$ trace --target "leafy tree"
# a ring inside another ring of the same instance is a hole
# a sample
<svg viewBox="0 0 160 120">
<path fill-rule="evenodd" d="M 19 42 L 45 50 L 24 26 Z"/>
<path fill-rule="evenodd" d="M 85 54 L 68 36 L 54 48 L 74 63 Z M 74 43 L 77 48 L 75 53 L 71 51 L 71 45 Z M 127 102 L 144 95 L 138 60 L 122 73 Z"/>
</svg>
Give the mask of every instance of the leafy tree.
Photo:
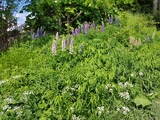
<svg viewBox="0 0 160 120">
<path fill-rule="evenodd" d="M 30 27 L 26 28 L 30 30 L 35 30 L 41 27 L 42 26 L 46 31 L 51 32 L 58 32 L 56 31 L 62 32 L 66 32 L 67 27 L 68 32 L 70 28 L 75 27 L 76 27 L 85 21 L 91 22 L 94 21 L 99 24 L 102 20 L 106 21 L 111 14 L 113 15 L 117 15 L 119 11 L 119 10 L 123 5 L 127 6 L 132 4 L 134 0 L 119 0 L 121 1 L 113 0 L 28 0 L 29 4 L 25 6 L 23 10 L 24 10 L 31 13 L 27 16 L 27 18 L 26 25 Z M 66 28 L 65 29 L 62 29 L 62 28 Z"/>
<path fill-rule="evenodd" d="M 13 15 L 14 12 L 17 12 L 18 8 L 19 7 L 17 7 L 19 3 L 22 0 L 2 0 L 4 1 L 0 1 L 0 22 L 1 20 L 0 25 L 0 46 L 1 44 L 0 48 L 8 47 L 9 39 L 8 41 L 9 36 L 9 32 L 8 32 L 10 28 L 17 25 L 17 20 Z"/>
</svg>

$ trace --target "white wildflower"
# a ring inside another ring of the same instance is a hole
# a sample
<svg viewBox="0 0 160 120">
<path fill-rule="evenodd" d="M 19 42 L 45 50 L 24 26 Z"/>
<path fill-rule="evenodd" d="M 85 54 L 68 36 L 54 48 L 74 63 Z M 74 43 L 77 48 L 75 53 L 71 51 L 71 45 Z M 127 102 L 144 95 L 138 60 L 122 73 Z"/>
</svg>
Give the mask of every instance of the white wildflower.
<svg viewBox="0 0 160 120">
<path fill-rule="evenodd" d="M 7 99 L 3 99 L 9 104 L 13 102 L 13 99 L 11 98 L 5 98 Z"/>
<path fill-rule="evenodd" d="M 122 82 L 120 82 L 117 84 L 121 87 L 123 87 L 124 86 Z"/>
<path fill-rule="evenodd" d="M 120 96 L 121 97 L 128 100 L 130 99 L 130 96 L 128 92 L 123 92 L 119 93 Z"/>
<path fill-rule="evenodd" d="M 4 105 L 2 109 L 4 110 L 7 110 L 11 108 L 9 105 L 5 105 L 5 107 Z"/>
<path fill-rule="evenodd" d="M 22 111 L 19 111 L 15 113 L 19 116 L 18 117 L 22 116 Z"/>
<path fill-rule="evenodd" d="M 70 109 L 73 113 L 74 110 L 73 106 L 72 108 L 71 106 Z"/>
<path fill-rule="evenodd" d="M 1 82 L 0 80 L 0 85 L 1 85 L 8 81 L 9 80 L 2 80 Z"/>
<path fill-rule="evenodd" d="M 123 105 L 122 110 L 123 108 L 123 114 L 126 114 L 131 111 L 130 110 L 128 107 L 124 107 Z"/>
<path fill-rule="evenodd" d="M 33 91 L 25 91 L 24 90 L 23 95 L 28 95 L 33 94 Z"/>
<path fill-rule="evenodd" d="M 132 77 L 135 75 L 132 73 L 129 75 Z"/>
<path fill-rule="evenodd" d="M 18 109 L 20 109 L 20 106 L 14 106 L 13 110 L 16 111 Z"/>
<path fill-rule="evenodd" d="M 120 111 L 120 108 L 115 109 L 118 111 Z"/>
<path fill-rule="evenodd" d="M 16 79 L 21 77 L 21 75 L 15 75 L 17 76 L 12 76 L 13 79 Z"/>
<path fill-rule="evenodd" d="M 73 115 L 72 118 L 72 120 L 81 120 L 81 118 L 75 115 Z"/>
<path fill-rule="evenodd" d="M 98 111 L 98 114 L 101 115 L 102 113 L 103 111 L 104 113 L 104 106 L 100 106 L 102 107 L 97 107 Z"/>
<path fill-rule="evenodd" d="M 139 72 L 139 75 L 142 76 L 144 74 L 141 72 Z"/>
<path fill-rule="evenodd" d="M 113 89 L 109 89 L 109 92 L 113 92 Z"/>
</svg>

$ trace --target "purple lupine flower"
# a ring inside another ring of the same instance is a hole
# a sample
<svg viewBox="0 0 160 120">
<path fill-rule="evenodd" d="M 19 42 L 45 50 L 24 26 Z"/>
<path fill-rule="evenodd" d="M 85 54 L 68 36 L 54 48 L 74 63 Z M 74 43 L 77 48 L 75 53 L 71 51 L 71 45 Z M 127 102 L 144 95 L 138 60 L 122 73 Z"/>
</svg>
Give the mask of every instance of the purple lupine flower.
<svg viewBox="0 0 160 120">
<path fill-rule="evenodd" d="M 31 32 L 31 38 L 34 39 L 35 37 L 35 33 L 33 32 Z"/>
<path fill-rule="evenodd" d="M 67 44 L 70 44 L 71 38 L 70 39 L 70 35 L 69 33 L 68 38 Z"/>
<path fill-rule="evenodd" d="M 40 36 L 39 32 L 40 34 L 39 29 L 39 27 L 37 30 L 37 38 L 41 37 Z"/>
<path fill-rule="evenodd" d="M 75 30 L 72 30 L 72 36 L 75 36 Z"/>
<path fill-rule="evenodd" d="M 59 39 L 59 35 L 57 31 L 56 36 L 56 41 L 60 40 Z"/>
<path fill-rule="evenodd" d="M 105 31 L 104 30 L 104 26 L 105 28 L 104 22 L 102 20 L 102 25 L 101 32 Z"/>
<path fill-rule="evenodd" d="M 71 40 L 70 47 L 69 54 L 73 54 L 73 48 L 74 42 L 75 41 Z"/>
<path fill-rule="evenodd" d="M 85 34 L 87 34 L 89 30 L 89 25 L 86 21 L 85 26 Z"/>
<path fill-rule="evenodd" d="M 79 35 L 78 34 L 78 29 L 76 27 L 75 32 L 75 36 Z"/>
<path fill-rule="evenodd" d="M 83 45 L 80 45 L 80 48 L 78 52 L 80 54 L 82 54 L 82 51 Z"/>
<path fill-rule="evenodd" d="M 79 35 L 81 32 L 81 27 L 79 26 L 77 31 Z"/>
<path fill-rule="evenodd" d="M 44 32 L 43 35 L 44 38 L 46 36 L 46 32 Z"/>
<path fill-rule="evenodd" d="M 52 44 L 52 52 L 55 57 L 57 49 L 57 44 L 58 43 L 54 42 Z"/>
<path fill-rule="evenodd" d="M 96 27 L 94 21 L 93 21 L 91 25 L 91 26 L 94 30 Z"/>
<path fill-rule="evenodd" d="M 111 14 L 111 18 L 110 16 L 108 21 L 111 25 L 113 22 L 113 16 Z"/>
<path fill-rule="evenodd" d="M 147 34 L 146 38 L 146 42 L 147 42 L 151 41 L 149 40 L 149 36 Z"/>
<path fill-rule="evenodd" d="M 41 26 L 39 30 L 39 36 L 41 37 L 43 35 L 42 26 Z"/>
</svg>

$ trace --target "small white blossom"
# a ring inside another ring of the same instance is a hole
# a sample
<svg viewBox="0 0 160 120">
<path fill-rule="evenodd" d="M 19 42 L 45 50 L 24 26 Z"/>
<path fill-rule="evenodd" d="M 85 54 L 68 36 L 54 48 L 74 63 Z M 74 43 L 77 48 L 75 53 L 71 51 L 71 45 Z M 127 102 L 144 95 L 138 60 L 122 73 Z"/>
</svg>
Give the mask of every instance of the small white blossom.
<svg viewBox="0 0 160 120">
<path fill-rule="evenodd" d="M 13 99 L 11 98 L 5 98 L 7 99 L 3 99 L 9 104 L 13 102 Z"/>
<path fill-rule="evenodd" d="M 109 92 L 113 92 L 113 89 L 109 89 Z"/>
<path fill-rule="evenodd" d="M 24 90 L 23 95 L 28 95 L 33 94 L 33 91 L 25 91 Z"/>
<path fill-rule="evenodd" d="M 1 85 L 8 81 L 9 80 L 2 80 L 1 82 L 0 80 L 0 85 Z"/>
<path fill-rule="evenodd" d="M 16 111 L 18 109 L 20 109 L 20 106 L 14 106 L 13 110 Z"/>
<path fill-rule="evenodd" d="M 15 113 L 19 116 L 18 117 L 22 116 L 22 111 L 19 111 Z"/>
<path fill-rule="evenodd" d="M 102 107 L 97 107 L 98 111 L 98 114 L 101 115 L 102 113 L 103 111 L 104 113 L 104 106 L 100 106 Z"/>
<path fill-rule="evenodd" d="M 72 108 L 71 106 L 70 109 L 73 113 L 74 110 L 73 106 Z"/>
<path fill-rule="evenodd" d="M 15 75 L 17 76 L 12 76 L 13 79 L 16 79 L 21 77 L 21 75 Z"/>
<path fill-rule="evenodd" d="M 4 110 L 7 110 L 11 108 L 9 105 L 5 105 L 5 107 L 4 105 L 2 109 Z"/>
<path fill-rule="evenodd" d="M 72 118 L 72 120 L 81 120 L 81 118 L 75 115 L 73 115 Z"/>
<path fill-rule="evenodd" d="M 122 110 L 123 108 L 123 114 L 126 114 L 131 111 L 130 110 L 128 107 L 124 107 L 123 105 Z"/>
<path fill-rule="evenodd" d="M 120 111 L 120 108 L 115 109 L 118 111 Z"/>
<path fill-rule="evenodd" d="M 130 99 L 130 96 L 128 92 L 123 92 L 119 93 L 120 96 L 121 97 L 128 100 Z"/>
<path fill-rule="evenodd" d="M 129 75 L 132 77 L 135 75 L 132 73 Z"/>
<path fill-rule="evenodd" d="M 144 74 L 141 72 L 139 72 L 139 75 L 142 76 Z"/>
</svg>

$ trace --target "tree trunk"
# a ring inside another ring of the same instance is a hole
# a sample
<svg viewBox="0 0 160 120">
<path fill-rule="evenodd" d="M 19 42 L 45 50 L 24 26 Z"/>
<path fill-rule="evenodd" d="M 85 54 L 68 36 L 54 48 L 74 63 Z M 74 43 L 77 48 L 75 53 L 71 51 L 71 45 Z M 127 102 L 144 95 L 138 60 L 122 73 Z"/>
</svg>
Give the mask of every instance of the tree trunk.
<svg viewBox="0 0 160 120">
<path fill-rule="evenodd" d="M 157 15 L 158 1 L 159 0 L 153 0 L 153 17 L 155 18 Z"/>
<path fill-rule="evenodd" d="M 158 10 L 160 13 L 160 0 L 158 2 Z"/>
</svg>

